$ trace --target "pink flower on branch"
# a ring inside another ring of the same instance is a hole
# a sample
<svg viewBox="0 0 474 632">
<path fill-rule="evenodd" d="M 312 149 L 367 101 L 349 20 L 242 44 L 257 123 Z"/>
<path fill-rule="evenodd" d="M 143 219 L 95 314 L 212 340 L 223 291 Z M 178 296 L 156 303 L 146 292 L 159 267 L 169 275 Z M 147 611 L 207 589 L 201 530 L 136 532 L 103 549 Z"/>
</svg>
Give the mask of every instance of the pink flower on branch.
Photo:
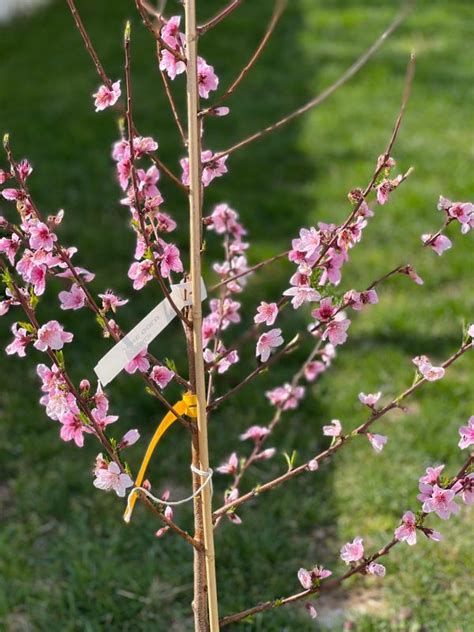
<svg viewBox="0 0 474 632">
<path fill-rule="evenodd" d="M 7 355 L 12 355 L 16 354 L 20 357 L 26 357 L 26 348 L 28 344 L 32 341 L 32 336 L 22 327 L 20 327 L 18 323 L 13 323 L 11 330 L 14 336 L 14 340 L 7 346 L 5 350 Z"/>
<path fill-rule="evenodd" d="M 436 381 L 443 378 L 445 374 L 445 369 L 442 367 L 436 367 L 432 365 L 427 356 L 416 356 L 412 361 L 418 368 L 419 371 L 424 378 L 429 381 Z"/>
<path fill-rule="evenodd" d="M 361 560 L 364 556 L 363 538 L 357 537 L 351 542 L 347 543 L 341 548 L 341 552 L 340 556 L 343 561 L 347 564 Z"/>
<path fill-rule="evenodd" d="M 61 417 L 60 422 L 62 424 L 60 432 L 60 436 L 63 441 L 67 442 L 73 440 L 77 447 L 83 447 L 84 443 L 84 432 L 91 432 L 91 429 L 89 428 L 83 423 L 78 415 L 68 411 L 66 414 Z"/>
<path fill-rule="evenodd" d="M 216 468 L 216 471 L 223 474 L 228 474 L 233 475 L 237 473 L 238 469 L 238 462 L 239 464 L 237 453 L 233 452 L 230 456 L 227 461 Z"/>
<path fill-rule="evenodd" d="M 429 234 L 423 234 L 421 238 L 425 246 L 429 246 L 437 255 L 442 255 L 444 251 L 448 250 L 452 247 L 452 243 L 450 239 L 444 235 L 438 235 L 433 238 L 433 236 Z"/>
<path fill-rule="evenodd" d="M 226 164 L 228 156 L 226 155 L 215 159 L 213 152 L 209 150 L 206 150 L 201 153 L 201 157 L 203 166 L 202 171 L 202 183 L 206 188 L 214 179 L 223 175 L 228 171 Z M 183 172 L 181 178 L 182 183 L 187 186 L 189 186 L 189 163 L 188 158 L 182 158 L 180 162 Z"/>
<path fill-rule="evenodd" d="M 70 291 L 62 291 L 58 294 L 60 301 L 60 306 L 62 310 L 77 310 L 82 308 L 85 304 L 86 300 L 86 296 L 84 290 L 76 284 L 72 284 Z"/>
<path fill-rule="evenodd" d="M 474 416 L 471 416 L 468 422 L 468 426 L 463 426 L 459 428 L 460 439 L 458 445 L 462 450 L 474 444 Z"/>
<path fill-rule="evenodd" d="M 130 374 L 132 374 L 138 371 L 143 373 L 149 370 L 150 364 L 149 360 L 147 358 L 147 349 L 144 349 L 137 354 L 125 367 L 125 371 Z"/>
<path fill-rule="evenodd" d="M 241 440 L 245 440 L 250 439 L 257 443 L 259 442 L 268 435 L 270 431 L 269 428 L 255 425 L 248 428 L 246 432 L 239 436 Z"/>
<path fill-rule="evenodd" d="M 297 574 L 300 583 L 304 589 L 309 590 L 314 586 L 318 585 L 320 581 L 332 575 L 332 571 L 325 569 L 321 566 L 316 566 L 310 571 L 303 568 L 300 568 Z"/>
<path fill-rule="evenodd" d="M 211 91 L 215 91 L 217 89 L 219 82 L 217 75 L 216 75 L 212 66 L 208 65 L 204 59 L 198 56 L 198 83 L 199 93 L 202 98 L 208 98 Z"/>
<path fill-rule="evenodd" d="M 422 507 L 424 512 L 427 513 L 435 512 L 441 519 L 446 520 L 453 514 L 459 513 L 460 507 L 455 502 L 456 492 L 452 489 L 444 489 L 438 486 L 438 484 L 434 484 L 431 495 L 424 501 Z"/>
<path fill-rule="evenodd" d="M 368 432 L 366 434 L 369 441 L 376 452 L 381 452 L 388 440 L 386 436 L 378 434 L 375 434 Z"/>
<path fill-rule="evenodd" d="M 402 518 L 402 525 L 395 529 L 394 535 L 398 540 L 402 541 L 406 541 L 408 545 L 412 546 L 412 545 L 416 544 L 417 538 L 416 529 L 416 518 L 412 511 L 406 511 Z"/>
<path fill-rule="evenodd" d="M 159 365 L 153 367 L 150 373 L 150 377 L 162 390 L 168 385 L 175 375 L 173 371 L 164 366 L 157 366 Z"/>
<path fill-rule="evenodd" d="M 335 346 L 345 343 L 348 337 L 347 333 L 347 329 L 349 328 L 351 321 L 345 318 L 343 313 L 339 312 L 334 320 L 328 324 L 325 330 L 322 335 L 323 340 L 329 339 L 330 343 Z"/>
<path fill-rule="evenodd" d="M 40 221 L 29 224 L 27 227 L 27 231 L 30 235 L 29 242 L 30 247 L 34 250 L 38 250 L 41 249 L 48 252 L 52 250 L 57 239 L 57 236 L 51 232 L 47 225 Z"/>
<path fill-rule="evenodd" d="M 342 426 L 340 421 L 336 419 L 333 419 L 330 425 L 327 425 L 323 426 L 323 433 L 325 436 L 338 437 L 341 435 L 342 430 Z"/>
<path fill-rule="evenodd" d="M 267 303 L 262 301 L 257 309 L 257 313 L 254 318 L 254 322 L 258 324 L 264 323 L 268 326 L 273 325 L 275 321 L 278 314 L 278 307 L 276 303 Z"/>
<path fill-rule="evenodd" d="M 272 349 L 273 349 L 281 345 L 284 341 L 281 335 L 281 329 L 276 328 L 262 334 L 259 338 L 257 342 L 256 351 L 256 356 L 260 358 L 261 362 L 265 362 L 269 359 Z"/>
<path fill-rule="evenodd" d="M 114 490 L 118 497 L 125 497 L 126 489 L 133 486 L 133 482 L 129 475 L 125 473 L 122 473 L 118 465 L 113 461 L 108 464 L 107 468 L 103 467 L 99 467 L 95 473 L 96 477 L 93 483 L 96 488 L 106 491 Z"/>
<path fill-rule="evenodd" d="M 358 396 L 361 403 L 369 407 L 369 408 L 373 408 L 376 405 L 380 398 L 382 394 L 381 392 L 378 392 L 374 394 L 368 394 L 366 395 L 365 393 L 361 392 Z"/>
<path fill-rule="evenodd" d="M 109 107 L 115 105 L 121 95 L 120 79 L 112 84 L 111 89 L 105 85 L 100 86 L 96 93 L 93 96 L 95 100 L 94 103 L 96 112 L 102 111 Z"/>
<path fill-rule="evenodd" d="M 62 325 L 56 320 L 51 320 L 40 328 L 37 333 L 37 339 L 33 346 L 40 351 L 46 351 L 47 349 L 56 350 L 62 349 L 65 343 L 70 343 L 73 338 L 73 334 L 65 331 Z"/>
<path fill-rule="evenodd" d="M 120 307 L 128 303 L 128 299 L 121 299 L 114 294 L 111 290 L 107 290 L 104 294 L 99 294 L 99 298 L 101 298 L 102 302 L 102 308 L 104 312 L 111 311 L 115 313 L 118 307 Z"/>
</svg>

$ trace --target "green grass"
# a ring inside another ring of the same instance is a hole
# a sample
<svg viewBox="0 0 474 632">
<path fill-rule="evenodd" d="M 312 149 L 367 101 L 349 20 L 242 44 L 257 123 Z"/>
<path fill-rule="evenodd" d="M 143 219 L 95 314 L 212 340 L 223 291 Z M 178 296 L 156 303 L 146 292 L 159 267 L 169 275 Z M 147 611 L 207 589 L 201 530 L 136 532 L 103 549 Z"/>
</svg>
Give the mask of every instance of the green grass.
<svg viewBox="0 0 474 632">
<path fill-rule="evenodd" d="M 349 339 L 329 372 L 310 391 L 302 409 L 288 416 L 275 434 L 274 445 L 305 460 L 325 446 L 320 425 L 337 416 L 348 429 L 365 419 L 356 393 L 382 390 L 387 398 L 398 394 L 412 379 L 411 357 L 424 352 L 441 361 L 458 347 L 462 319 L 472 313 L 472 238 L 451 230 L 455 247 L 441 258 L 420 248 L 420 234 L 437 226 L 436 196 L 464 199 L 469 196 L 473 75 L 468 43 L 472 38 L 472 7 L 468 1 L 420 2 L 413 15 L 358 76 L 313 113 L 230 159 L 231 173 L 209 188 L 205 209 L 224 199 L 239 210 L 252 240 L 251 261 L 283 250 L 301 225 L 341 220 L 347 212 L 346 191 L 366 183 L 386 143 L 398 109 L 409 52 L 415 48 L 418 58 L 414 90 L 394 154 L 402 170 L 415 165 L 415 172 L 371 222 L 345 273 L 342 289 L 361 288 L 399 263 L 413 262 L 426 283 L 420 288 L 401 277 L 380 289 L 380 304 L 354 317 Z M 130 528 L 121 521 L 122 504 L 92 488 L 90 469 L 97 449 L 91 440 L 82 451 L 59 440 L 56 424 L 48 420 L 40 406 L 33 356 L 26 361 L 1 358 L 0 445 L 2 528 L 0 535 L 0 624 L 8 630 L 190 630 L 191 554 L 177 537 L 155 540 L 156 520 L 139 508 Z M 302 476 L 280 492 L 267 495 L 241 510 L 242 529 L 224 522 L 216 537 L 221 610 L 223 614 L 298 589 L 297 568 L 322 561 L 336 572 L 343 570 L 337 554 L 342 542 L 360 533 L 370 550 L 388 540 L 403 510 L 416 506 L 417 478 L 427 465 L 444 461 L 452 474 L 464 458 L 457 447 L 457 429 L 472 412 L 472 357 L 464 357 L 441 383 L 429 385 L 410 401 L 408 415 L 393 414 L 379 427 L 391 440 L 379 456 L 361 439 L 313 476 Z M 31 188 L 44 213 L 67 209 L 61 239 L 79 246 L 78 260 L 98 274 L 92 288 L 98 292 L 109 286 L 133 299 L 120 315 L 124 327 L 131 326 L 160 299 L 155 287 L 134 295 L 126 276 L 133 246 L 125 209 L 120 206 L 108 148 L 118 134 L 111 114 L 94 115 L 90 95 L 99 84 L 63 2 L 1 28 L 0 119 L 17 155 L 28 155 L 35 167 Z M 209 147 L 220 149 L 286 113 L 332 82 L 389 22 L 395 10 L 392 2 L 293 0 L 258 66 L 231 101 L 232 117 L 209 122 Z M 342 613 L 333 625 L 340 630 L 344 619 L 356 620 L 358 631 L 468 631 L 473 612 L 468 597 L 473 564 L 467 510 L 441 526 L 444 542 L 396 547 L 389 557 L 385 581 L 356 578 L 346 590 L 320 602 L 321 615 L 332 609 Z M 110 76 L 122 76 L 121 34 L 125 18 L 133 16 L 133 63 L 136 119 L 139 129 L 158 137 L 163 158 L 173 165 L 181 153 L 153 63 L 153 45 L 127 1 L 77 3 Z M 216 465 L 234 448 L 239 433 L 252 423 L 265 423 L 272 413 L 261 392 L 287 379 L 305 354 L 303 350 L 230 401 L 210 423 L 212 465 Z M 271 2 L 247 3 L 203 41 L 203 52 L 226 84 L 250 54 L 271 11 Z M 146 439 L 161 415 L 136 378 L 120 376 L 110 388 L 114 411 L 120 412 L 119 431 L 140 426 Z M 189 490 L 188 443 L 178 428 L 166 438 L 155 459 L 156 474 L 177 498 Z M 85 377 L 109 344 L 98 339 L 93 319 L 65 313 L 63 320 L 78 341 L 67 352 L 73 376 Z M 317 628 L 300 607 L 271 612 L 240 628 L 258 631 L 308 630 Z M 258 301 L 279 295 L 290 269 L 283 264 L 251 280 L 244 302 L 247 323 Z M 153 348 L 184 365 L 179 328 L 175 323 Z M 241 491 L 284 470 L 281 455 L 255 469 Z M 168 208 L 184 227 L 187 203 L 169 185 L 162 184 Z M 221 381 L 220 392 L 244 375 L 237 369 Z M 42 319 L 58 313 L 54 301 L 40 307 Z M 144 442 L 129 451 L 131 465 L 137 467 Z M 177 521 L 190 528 L 190 511 L 177 511 Z M 216 501 L 220 502 L 226 481 L 215 479 Z M 0 331 L 3 347 L 9 339 L 7 316 Z M 248 350 L 241 370 L 255 366 Z M 218 254 L 217 243 L 209 237 L 210 256 Z M 223 2 L 206 2 L 209 15 Z"/>
</svg>

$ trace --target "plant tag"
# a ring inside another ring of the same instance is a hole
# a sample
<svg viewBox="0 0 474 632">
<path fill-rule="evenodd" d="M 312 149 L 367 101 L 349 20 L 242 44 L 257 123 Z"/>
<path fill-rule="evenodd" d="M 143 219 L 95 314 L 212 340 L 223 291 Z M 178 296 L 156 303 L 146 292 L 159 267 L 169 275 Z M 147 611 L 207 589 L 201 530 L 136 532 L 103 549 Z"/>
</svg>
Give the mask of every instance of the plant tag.
<svg viewBox="0 0 474 632">
<path fill-rule="evenodd" d="M 127 364 L 149 345 L 168 324 L 172 321 L 176 314 L 166 297 L 121 340 L 107 352 L 94 368 L 96 374 L 103 387 L 111 382 L 124 368 Z M 180 309 L 191 304 L 192 300 L 191 282 L 184 282 L 171 286 L 171 296 L 177 308 Z M 201 279 L 201 297 L 203 301 L 207 296 L 207 292 L 203 280 Z"/>
</svg>

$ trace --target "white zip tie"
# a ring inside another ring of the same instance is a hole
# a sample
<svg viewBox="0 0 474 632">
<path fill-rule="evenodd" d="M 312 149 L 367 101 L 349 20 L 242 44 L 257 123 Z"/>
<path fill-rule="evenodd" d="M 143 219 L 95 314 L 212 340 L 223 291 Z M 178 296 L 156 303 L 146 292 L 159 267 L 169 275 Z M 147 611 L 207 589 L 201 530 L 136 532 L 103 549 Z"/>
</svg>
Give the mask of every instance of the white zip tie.
<svg viewBox="0 0 474 632">
<path fill-rule="evenodd" d="M 156 497 L 143 487 L 139 486 L 133 488 L 129 493 L 127 499 L 127 508 L 124 515 L 124 521 L 129 524 L 131 517 L 131 509 L 130 505 L 131 499 L 136 492 L 141 492 L 154 502 L 166 506 L 175 506 L 183 504 L 192 500 L 198 495 L 199 495 L 209 482 L 211 486 L 211 497 L 213 492 L 212 483 L 213 470 L 211 467 L 206 471 L 201 470 L 193 465 L 191 465 L 190 468 L 192 472 L 202 477 L 206 477 L 205 480 L 197 490 L 193 494 L 186 498 L 176 501 L 167 501 Z"/>
</svg>

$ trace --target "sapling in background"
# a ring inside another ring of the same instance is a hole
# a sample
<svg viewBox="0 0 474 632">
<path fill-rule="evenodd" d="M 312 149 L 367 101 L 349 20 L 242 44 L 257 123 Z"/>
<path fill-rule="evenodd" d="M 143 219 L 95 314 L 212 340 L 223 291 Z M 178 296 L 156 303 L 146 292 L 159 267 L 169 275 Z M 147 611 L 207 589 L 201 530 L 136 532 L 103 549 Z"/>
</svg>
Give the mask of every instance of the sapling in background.
<svg viewBox="0 0 474 632">
<path fill-rule="evenodd" d="M 245 3 L 235 0 L 198 25 L 195 0 L 186 0 L 181 14 L 137 0 L 137 10 L 154 48 L 152 62 L 162 83 L 181 156 L 176 165 L 163 158 L 159 132 L 144 130 L 136 114 L 142 96 L 134 88 L 134 30 L 128 22 L 124 31 L 122 76 L 109 76 L 73 0 L 66 1 L 101 83 L 92 96 L 96 112 L 111 111 L 117 115 L 120 136 L 111 149 L 123 206 L 129 210 L 129 224 L 135 243 L 129 254 L 128 279 L 137 293 L 151 286 L 175 318 L 183 334 L 169 358 L 160 354 L 160 339 L 142 348 L 135 348 L 120 321 L 121 312 L 133 310 L 134 299 L 107 288 L 95 290 L 94 273 L 87 270 L 87 255 L 64 241 L 61 232 L 67 213 L 44 211 L 29 187 L 35 176 L 30 161 L 16 155 L 14 139 L 4 136 L 5 164 L 0 173 L 4 201 L 12 203 L 1 218 L 2 314 L 13 313 L 12 338 L 6 347 L 7 354 L 23 357 L 37 351 L 43 354 L 37 366 L 46 414 L 57 424 L 60 438 L 79 447 L 95 440 L 101 445 L 93 469 L 93 486 L 128 500 L 125 515 L 131 529 L 153 530 L 164 548 L 172 538 L 180 538 L 194 556 L 185 575 L 192 579 L 194 629 L 215 630 L 256 616 L 272 620 L 272 611 L 285 605 L 302 604 L 312 619 L 317 618 L 317 598 L 357 575 L 382 579 L 386 572 L 384 557 L 401 542 L 413 546 L 421 536 L 436 541 L 442 538 L 432 514 L 446 520 L 472 501 L 472 418 L 460 419 L 459 440 L 459 465 L 448 472 L 436 454 L 426 472 L 420 465 L 418 505 L 400 506 L 400 519 L 376 530 L 382 546 L 367 547 L 365 534 L 356 523 L 350 541 L 339 542 L 341 565 L 329 569 L 313 558 L 289 573 L 284 550 L 277 557 L 289 579 L 285 594 L 267 595 L 264 580 L 254 604 L 235 599 L 234 613 L 219 612 L 220 595 L 228 589 L 224 571 L 216 576 L 214 539 L 225 528 L 245 529 L 245 511 L 262 512 L 262 525 L 274 495 L 303 476 L 317 479 L 334 454 L 364 440 L 369 454 L 382 452 L 390 437 L 384 418 L 394 411 L 403 425 L 409 398 L 446 375 L 471 350 L 474 331 L 467 318 L 456 341 L 445 355 L 414 352 L 403 389 L 385 382 L 383 391 L 366 392 L 363 373 L 354 419 L 322 419 L 322 435 L 330 438 L 315 450 L 296 453 L 282 431 L 315 384 L 324 379 L 329 390 L 335 362 L 350 339 L 352 322 L 374 309 L 391 283 L 403 277 L 407 291 L 422 291 L 423 280 L 401 246 L 397 265 L 372 271 L 369 282 L 355 287 L 343 282 L 355 251 L 364 248 L 364 233 L 380 214 L 388 215 L 393 198 L 416 177 L 408 163 L 402 169 L 393 158 L 413 87 L 416 57 L 409 55 L 402 94 L 393 98 L 393 121 L 387 121 L 385 143 L 375 149 L 365 180 L 340 196 L 346 216 L 334 224 L 331 213 L 303 226 L 294 225 L 284 248 L 250 264 L 251 235 L 230 199 L 208 204 L 207 191 L 218 190 L 221 179 L 232 177 L 232 159 L 330 98 L 369 61 L 409 14 L 407 6 L 344 73 L 326 89 L 289 114 L 234 143 L 209 146 L 207 132 L 233 113 L 226 103 L 258 62 L 284 13 L 285 2 L 277 1 L 257 48 L 227 86 L 222 86 L 213 61 L 200 55 L 200 42 L 219 35 L 218 27 L 236 11 L 245 11 Z M 161 485 L 160 453 L 168 449 L 163 442 L 141 462 L 128 457 L 130 450 L 150 428 L 137 421 L 135 428 L 121 427 L 102 372 L 78 376 L 67 354 L 77 340 L 61 320 L 61 310 L 89 314 L 107 341 L 136 349 L 123 365 L 124 372 L 140 377 L 148 395 L 155 400 L 154 419 L 166 414 L 167 426 L 177 419 L 175 432 L 188 447 L 188 465 L 192 471 L 192 496 Z M 473 205 L 441 196 L 425 202 L 433 207 L 433 219 L 420 237 L 420 247 L 439 257 L 467 235 L 474 224 Z M 256 419 L 241 433 L 218 422 L 223 410 L 255 385 L 268 405 L 266 417 Z M 267 288 L 262 281 L 257 301 L 243 302 L 247 288 L 279 267 L 285 271 L 280 288 Z M 208 440 L 208 420 L 212 433 L 226 433 L 228 458 L 217 461 Z M 138 498 L 161 524 L 137 523 L 131 513 Z M 193 525 L 183 522 L 175 506 L 186 496 L 193 505 Z M 219 238 L 223 247 L 221 259 L 210 263 L 207 250 Z M 210 298 L 201 317 L 202 264 Z M 166 205 L 169 187 L 177 190 L 176 214 Z M 42 317 L 42 306 L 50 313 L 54 302 L 58 305 L 53 318 Z M 250 354 L 255 356 L 250 370 L 239 361 Z M 283 381 L 271 378 L 280 363 Z M 272 469 L 258 470 L 267 461 L 276 462 Z M 309 412 L 299 422 L 315 423 Z M 224 491 L 217 475 L 228 477 Z M 259 532 L 246 535 L 258 542 Z M 189 207 L 189 222 L 185 218 L 183 207 Z M 284 370 L 293 355 L 299 359 Z M 257 385 L 263 377 L 269 388 Z"/>
</svg>

